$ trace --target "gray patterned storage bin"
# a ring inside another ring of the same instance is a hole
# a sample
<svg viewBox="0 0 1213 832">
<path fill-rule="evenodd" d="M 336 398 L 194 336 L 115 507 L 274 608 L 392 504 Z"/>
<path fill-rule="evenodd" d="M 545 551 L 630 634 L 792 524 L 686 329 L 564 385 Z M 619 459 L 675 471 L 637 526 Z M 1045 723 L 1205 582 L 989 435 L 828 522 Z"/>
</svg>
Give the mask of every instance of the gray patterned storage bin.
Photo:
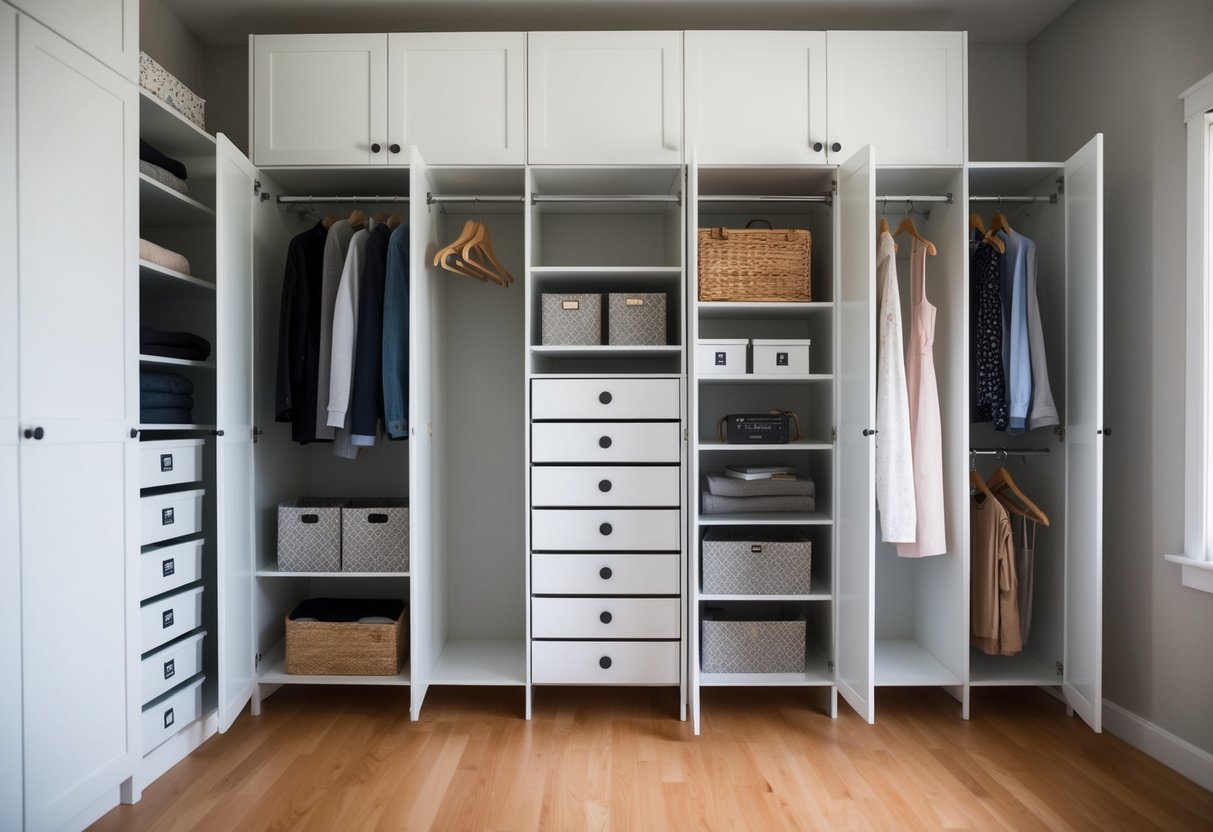
<svg viewBox="0 0 1213 832">
<path fill-rule="evenodd" d="M 803 532 L 795 529 L 784 530 L 721 527 L 707 529 L 702 544 L 702 589 L 705 594 L 761 595 L 766 594 L 808 594 L 811 590 L 811 542 Z"/>
<path fill-rule="evenodd" d="M 805 647 L 806 625 L 804 620 L 771 620 L 759 621 L 725 620 L 707 617 L 710 613 L 706 613 L 701 623 L 701 666 L 704 673 L 803 673 L 805 669 Z"/>
<path fill-rule="evenodd" d="M 611 345 L 664 346 L 667 342 L 666 293 L 609 293 L 608 298 L 608 338 Z"/>
<path fill-rule="evenodd" d="M 336 572 L 341 570 L 341 506 L 346 502 L 341 499 L 317 498 L 297 498 L 280 503 L 278 507 L 278 536 L 277 557 L 279 570 L 285 572 Z"/>
<path fill-rule="evenodd" d="M 542 345 L 560 345 L 581 346 L 602 344 L 601 319 L 601 294 L 571 294 L 543 293 L 541 303 Z"/>
<path fill-rule="evenodd" d="M 409 568 L 409 514 L 406 499 L 349 499 L 341 510 L 342 540 L 342 572 L 406 572 Z"/>
</svg>

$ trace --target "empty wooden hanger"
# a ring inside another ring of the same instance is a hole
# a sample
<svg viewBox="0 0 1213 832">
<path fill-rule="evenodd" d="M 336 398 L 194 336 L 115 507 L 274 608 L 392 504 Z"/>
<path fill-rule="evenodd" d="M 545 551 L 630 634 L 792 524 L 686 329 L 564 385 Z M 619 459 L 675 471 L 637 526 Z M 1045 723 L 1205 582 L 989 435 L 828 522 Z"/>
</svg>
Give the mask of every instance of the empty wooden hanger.
<svg viewBox="0 0 1213 832">
<path fill-rule="evenodd" d="M 999 467 L 987 483 L 989 489 L 1006 509 L 1010 512 L 1033 520 L 1047 527 L 1051 524 L 1048 517 L 1042 509 L 1024 494 L 1015 482 L 1009 471 L 1004 467 Z"/>
<path fill-rule="evenodd" d="M 909 233 L 912 237 L 925 245 L 928 254 L 934 256 L 937 252 L 935 245 L 930 241 L 923 237 L 918 231 L 911 217 L 907 216 L 902 219 L 893 235 L 895 237 L 904 233 Z"/>
<path fill-rule="evenodd" d="M 440 249 L 434 255 L 433 264 L 454 273 L 474 278 L 483 282 L 487 281 L 487 277 L 466 266 L 460 255 L 461 248 L 474 237 L 479 224 L 474 220 L 467 220 L 460 234 L 455 241 Z"/>
<path fill-rule="evenodd" d="M 465 244 L 461 251 L 463 260 L 490 280 L 504 287 L 508 287 L 514 282 L 514 278 L 499 260 L 492 246 L 491 237 L 487 228 L 483 223 L 478 222 L 478 230 L 471 241 Z"/>
</svg>

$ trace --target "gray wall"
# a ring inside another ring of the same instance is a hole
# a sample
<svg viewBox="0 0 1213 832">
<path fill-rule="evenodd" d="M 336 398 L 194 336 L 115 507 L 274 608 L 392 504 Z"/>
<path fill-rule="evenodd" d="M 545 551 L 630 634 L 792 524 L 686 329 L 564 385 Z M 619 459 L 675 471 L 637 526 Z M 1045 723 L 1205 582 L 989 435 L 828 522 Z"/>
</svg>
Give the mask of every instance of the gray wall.
<svg viewBox="0 0 1213 832">
<path fill-rule="evenodd" d="M 969 43 L 968 57 L 969 155 L 973 161 L 1011 161 L 1027 159 L 1026 92 L 1027 77 L 1026 66 L 1027 52 L 1024 44 Z"/>
<path fill-rule="evenodd" d="M 206 48 L 203 43 L 157 0 L 140 0 L 139 19 L 139 38 L 140 48 L 199 96 L 207 97 L 205 61 Z"/>
<path fill-rule="evenodd" d="M 208 130 L 216 134 L 221 132 L 248 156 L 249 153 L 249 113 L 248 108 L 249 86 L 249 61 L 247 45 L 235 46 L 208 45 L 204 54 L 208 88 L 207 119 Z"/>
<path fill-rule="evenodd" d="M 1179 93 L 1213 70 L 1213 4 L 1205 0 L 1167 0 L 1148 4 L 1131 0 L 1081 0 L 1027 46 L 1028 150 L 1032 159 L 1065 159 L 1097 132 L 1105 133 L 1106 166 L 1105 215 L 1105 408 L 1114 435 L 1106 442 L 1105 506 L 1104 697 L 1204 750 L 1213 751 L 1213 650 L 1213 596 L 1181 586 L 1178 567 L 1164 562 L 1162 554 L 1182 551 L 1184 486 L 1185 226 L 1186 141 Z"/>
</svg>

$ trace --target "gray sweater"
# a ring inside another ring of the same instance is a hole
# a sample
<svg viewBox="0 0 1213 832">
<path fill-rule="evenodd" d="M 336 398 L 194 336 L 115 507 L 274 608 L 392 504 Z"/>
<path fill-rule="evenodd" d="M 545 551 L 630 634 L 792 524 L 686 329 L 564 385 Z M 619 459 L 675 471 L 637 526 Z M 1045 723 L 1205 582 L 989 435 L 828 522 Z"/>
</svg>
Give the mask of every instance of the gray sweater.
<svg viewBox="0 0 1213 832">
<path fill-rule="evenodd" d="M 320 301 L 320 334 L 316 418 L 316 438 L 333 440 L 336 431 L 328 425 L 328 406 L 330 398 L 332 323 L 335 301 L 350 241 L 356 229 L 345 220 L 338 220 L 329 228 L 323 256 L 322 277 Z"/>
</svg>

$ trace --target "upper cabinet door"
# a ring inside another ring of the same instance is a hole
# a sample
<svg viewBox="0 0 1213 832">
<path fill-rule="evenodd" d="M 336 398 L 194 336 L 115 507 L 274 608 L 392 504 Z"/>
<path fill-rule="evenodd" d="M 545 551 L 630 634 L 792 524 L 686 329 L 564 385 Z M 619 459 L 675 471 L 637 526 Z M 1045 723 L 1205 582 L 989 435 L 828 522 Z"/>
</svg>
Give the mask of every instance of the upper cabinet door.
<svg viewBox="0 0 1213 832">
<path fill-rule="evenodd" d="M 827 36 L 828 113 L 830 162 L 839 164 L 866 143 L 879 147 L 881 165 L 961 165 L 965 159 L 965 95 L 966 39 L 962 32 L 830 32 Z"/>
<path fill-rule="evenodd" d="M 110 67 L 129 80 L 138 81 L 138 24 L 139 0 L 8 0 L 16 7 Z"/>
<path fill-rule="evenodd" d="M 681 33 L 651 31 L 647 32 L 533 32 L 529 34 L 528 89 L 528 154 L 531 164 L 679 164 L 682 158 Z"/>
<path fill-rule="evenodd" d="M 250 36 L 253 59 L 253 159 L 257 165 L 303 165 L 384 164 L 389 158 L 386 109 L 387 36 L 382 34 Z"/>
<path fill-rule="evenodd" d="M 697 150 L 700 163 L 824 163 L 826 159 L 826 36 L 824 32 L 696 31 L 685 33 L 686 145 Z"/>
<path fill-rule="evenodd" d="M 430 164 L 525 164 L 524 140 L 525 52 L 525 33 L 469 33 L 392 34 L 388 36 L 388 163 L 408 165 L 408 146 L 416 145 Z"/>
</svg>

